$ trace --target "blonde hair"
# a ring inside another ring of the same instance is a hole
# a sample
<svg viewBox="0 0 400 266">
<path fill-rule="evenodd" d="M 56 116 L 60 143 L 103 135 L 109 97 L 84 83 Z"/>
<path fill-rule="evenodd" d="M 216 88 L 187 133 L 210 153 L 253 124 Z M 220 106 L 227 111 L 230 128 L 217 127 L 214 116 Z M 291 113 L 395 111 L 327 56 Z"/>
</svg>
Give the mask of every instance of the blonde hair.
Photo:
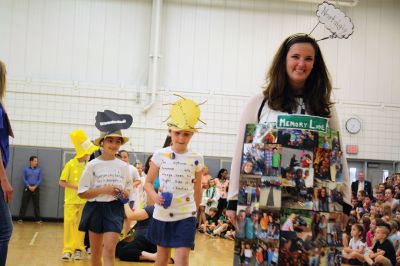
<svg viewBox="0 0 400 266">
<path fill-rule="evenodd" d="M 213 178 L 209 178 L 211 179 L 208 179 L 207 184 L 207 188 L 211 188 L 211 181 L 215 182 L 214 183 L 214 187 L 216 185 L 215 180 Z"/>
<path fill-rule="evenodd" d="M 295 213 L 291 213 L 288 217 L 288 219 L 294 220 L 297 216 Z"/>
<path fill-rule="evenodd" d="M 6 88 L 6 68 L 5 64 L 1 61 L 0 62 L 0 100 L 1 102 L 4 97 Z"/>
<path fill-rule="evenodd" d="M 390 231 L 388 227 L 386 226 L 378 226 L 377 225 L 376 230 L 380 230 L 382 233 L 386 234 L 386 237 L 389 235 Z"/>
</svg>

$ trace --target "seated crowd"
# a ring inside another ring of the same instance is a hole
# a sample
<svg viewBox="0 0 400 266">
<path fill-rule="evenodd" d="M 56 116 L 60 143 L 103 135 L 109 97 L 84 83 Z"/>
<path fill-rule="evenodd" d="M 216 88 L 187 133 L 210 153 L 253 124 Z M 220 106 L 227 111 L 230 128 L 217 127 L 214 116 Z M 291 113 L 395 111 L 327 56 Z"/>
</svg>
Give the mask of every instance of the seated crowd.
<svg viewBox="0 0 400 266">
<path fill-rule="evenodd" d="M 400 212 L 399 208 L 400 192 L 400 173 L 387 177 L 386 182 L 380 184 L 373 188 L 372 193 L 368 195 L 368 189 L 360 190 L 362 189 L 353 190 L 353 197 L 351 203 L 351 212 L 347 223 L 343 229 L 343 263 L 347 263 L 351 265 L 400 265 Z M 363 181 L 363 173 L 361 173 L 361 180 Z"/>
<path fill-rule="evenodd" d="M 229 189 L 228 172 L 226 169 L 221 169 L 216 178 L 212 178 L 208 173 L 208 169 L 206 166 L 203 171 L 202 184 L 203 194 L 197 221 L 198 221 L 197 227 L 199 232 L 204 233 L 210 237 L 214 237 L 216 236 L 233 240 L 235 236 L 235 231 L 234 227 L 227 217 L 226 215 L 227 199 L 228 187 Z"/>
</svg>

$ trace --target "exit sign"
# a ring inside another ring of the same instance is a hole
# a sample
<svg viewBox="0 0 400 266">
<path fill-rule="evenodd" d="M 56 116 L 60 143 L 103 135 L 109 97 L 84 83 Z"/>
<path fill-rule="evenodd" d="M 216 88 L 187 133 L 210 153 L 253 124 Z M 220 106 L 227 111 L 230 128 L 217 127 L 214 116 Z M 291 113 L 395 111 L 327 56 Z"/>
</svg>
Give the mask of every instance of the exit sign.
<svg viewBox="0 0 400 266">
<path fill-rule="evenodd" d="M 347 144 L 346 149 L 347 154 L 357 154 L 358 152 L 358 145 L 348 145 Z"/>
</svg>

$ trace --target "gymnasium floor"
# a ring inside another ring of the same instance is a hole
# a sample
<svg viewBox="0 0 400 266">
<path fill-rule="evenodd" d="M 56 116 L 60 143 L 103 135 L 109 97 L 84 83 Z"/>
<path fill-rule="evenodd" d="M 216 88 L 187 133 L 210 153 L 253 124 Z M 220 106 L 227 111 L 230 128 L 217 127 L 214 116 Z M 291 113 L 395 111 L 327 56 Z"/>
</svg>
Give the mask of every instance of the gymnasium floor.
<svg viewBox="0 0 400 266">
<path fill-rule="evenodd" d="M 68 263 L 61 261 L 63 238 L 63 223 L 44 223 L 40 225 L 32 222 L 25 222 L 21 224 L 14 222 L 14 231 L 10 242 L 7 262 L 7 266 L 52 266 L 63 265 L 90 266 L 90 261 L 86 256 L 84 260 L 76 262 L 72 261 Z M 198 233 L 196 236 L 196 249 L 190 253 L 190 266 L 215 266 L 220 265 L 227 266 L 232 265 L 234 241 L 217 238 L 211 238 L 205 235 Z M 121 262 L 117 260 L 115 265 L 136 265 L 141 266 L 154 264 L 150 263 L 143 263 Z"/>
</svg>

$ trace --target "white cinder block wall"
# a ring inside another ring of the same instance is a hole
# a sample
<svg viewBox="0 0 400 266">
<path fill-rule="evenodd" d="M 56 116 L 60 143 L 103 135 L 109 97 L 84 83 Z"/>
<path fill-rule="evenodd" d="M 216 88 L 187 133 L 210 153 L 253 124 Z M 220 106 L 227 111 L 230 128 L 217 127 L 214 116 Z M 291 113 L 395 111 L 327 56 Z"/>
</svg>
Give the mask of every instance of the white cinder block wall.
<svg viewBox="0 0 400 266">
<path fill-rule="evenodd" d="M 12 120 L 16 137 L 12 144 L 57 147 L 71 147 L 67 133 L 74 129 L 83 128 L 92 139 L 99 134 L 94 126 L 94 118 L 97 111 L 109 109 L 134 115 L 134 125 L 126 132 L 131 139 L 128 150 L 151 152 L 160 147 L 167 133 L 163 121 L 168 115 L 168 107 L 162 104 L 171 102 L 178 98 L 170 95 L 175 92 L 192 98 L 198 102 L 209 101 L 202 108 L 202 119 L 208 123 L 193 141 L 193 148 L 209 156 L 231 157 L 241 109 L 248 97 L 259 91 L 264 81 L 264 75 L 276 50 L 285 37 L 295 32 L 309 32 L 318 22 L 315 13 L 318 4 L 284 0 L 164 0 L 162 16 L 158 89 L 155 105 L 146 114 L 142 110 L 149 100 L 148 77 L 152 0 L 0 0 L 0 59 L 7 64 L 9 80 L 6 104 Z M 400 68 L 399 44 L 400 40 L 400 0 L 362 0 L 354 7 L 340 7 L 352 20 L 355 26 L 354 34 L 347 40 L 328 40 L 320 43 L 335 87 L 334 93 L 342 124 L 352 115 L 362 120 L 362 131 L 356 135 L 350 135 L 343 130 L 344 144 L 359 144 L 359 154 L 350 158 L 391 160 L 400 161 L 400 80 L 397 73 Z M 320 24 L 312 34 L 317 38 L 328 37 L 329 33 Z"/>
</svg>

